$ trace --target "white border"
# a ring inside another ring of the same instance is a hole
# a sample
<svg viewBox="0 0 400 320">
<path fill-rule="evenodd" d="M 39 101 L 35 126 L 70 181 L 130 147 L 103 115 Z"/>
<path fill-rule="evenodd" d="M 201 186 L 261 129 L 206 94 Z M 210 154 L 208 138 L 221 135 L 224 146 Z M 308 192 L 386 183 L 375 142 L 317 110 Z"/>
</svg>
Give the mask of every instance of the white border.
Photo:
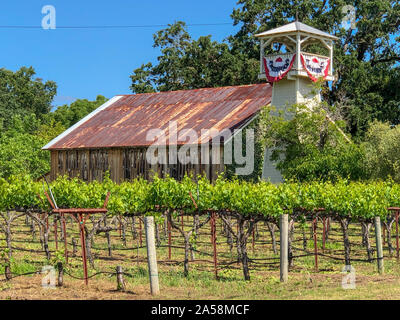
<svg viewBox="0 0 400 320">
<path fill-rule="evenodd" d="M 116 102 L 124 96 L 115 96 L 109 100 L 105 103 L 78 122 L 74 125 L 55 138 L 42 148 L 42 150 L 46 150 L 50 148 L 56 143 L 62 139 L 73 131 L 87 121 Z"/>
</svg>

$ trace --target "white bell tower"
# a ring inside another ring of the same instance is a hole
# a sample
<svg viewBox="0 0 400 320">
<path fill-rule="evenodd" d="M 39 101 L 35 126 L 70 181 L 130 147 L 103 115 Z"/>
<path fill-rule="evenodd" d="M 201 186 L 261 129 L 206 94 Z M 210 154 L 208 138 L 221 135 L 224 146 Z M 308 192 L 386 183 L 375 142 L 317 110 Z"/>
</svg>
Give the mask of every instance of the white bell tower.
<svg viewBox="0 0 400 320">
<path fill-rule="evenodd" d="M 335 79 L 333 75 L 333 56 L 334 40 L 339 39 L 327 33 L 299 22 L 299 20 L 294 22 L 256 35 L 261 41 L 260 60 L 260 70 L 259 79 L 264 79 L 273 84 L 272 99 L 271 105 L 275 106 L 277 109 L 281 109 L 288 105 L 299 104 L 305 104 L 312 108 L 313 104 L 317 103 L 321 101 L 320 93 L 316 91 L 313 83 L 322 78 L 326 81 L 332 81 Z M 262 178 L 274 183 L 278 183 L 283 181 L 281 174 L 275 167 L 275 163 L 269 160 L 271 154 L 271 150 L 266 150 Z M 280 48 L 280 52 L 273 54 L 267 55 L 266 50 L 268 46 Z M 325 55 L 311 53 L 316 47 L 323 51 Z"/>
</svg>

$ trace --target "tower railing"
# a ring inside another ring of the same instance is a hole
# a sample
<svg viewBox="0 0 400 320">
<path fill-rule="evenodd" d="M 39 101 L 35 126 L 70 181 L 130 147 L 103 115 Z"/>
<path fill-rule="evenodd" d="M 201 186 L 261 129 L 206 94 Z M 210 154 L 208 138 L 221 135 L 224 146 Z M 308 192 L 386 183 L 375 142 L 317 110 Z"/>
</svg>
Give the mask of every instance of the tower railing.
<svg viewBox="0 0 400 320">
<path fill-rule="evenodd" d="M 280 56 L 281 57 L 284 59 L 286 59 L 292 57 L 294 53 L 276 53 L 272 54 L 264 56 L 261 57 L 260 66 L 261 64 L 261 73 L 265 75 L 265 73 L 264 60 L 263 62 L 264 57 L 269 60 L 271 60 Z"/>
<path fill-rule="evenodd" d="M 259 79 L 266 79 L 264 63 L 264 57 L 268 60 L 276 60 L 274 59 L 280 56 L 284 60 L 288 58 L 290 58 L 296 53 L 290 52 L 288 53 L 277 53 L 266 55 L 262 55 L 260 59 L 260 70 Z M 302 64 L 298 65 L 297 66 L 297 62 L 301 60 L 295 59 L 295 61 L 291 71 L 289 72 L 289 76 L 295 73 L 299 76 L 307 77 L 307 74 L 305 69 L 304 69 Z M 326 56 L 302 51 L 301 54 L 306 59 L 310 59 L 310 60 L 316 57 L 320 59 L 324 59 L 328 60 L 330 58 Z M 332 68 L 330 68 L 327 81 L 328 80 L 333 80 L 333 76 L 331 73 Z"/>
</svg>

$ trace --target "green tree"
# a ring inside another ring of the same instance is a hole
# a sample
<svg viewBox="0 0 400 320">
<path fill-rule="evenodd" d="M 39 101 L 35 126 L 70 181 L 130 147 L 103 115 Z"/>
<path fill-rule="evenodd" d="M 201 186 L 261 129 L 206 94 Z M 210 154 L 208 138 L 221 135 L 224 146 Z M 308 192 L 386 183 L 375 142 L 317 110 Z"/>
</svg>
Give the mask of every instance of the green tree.
<svg viewBox="0 0 400 320">
<path fill-rule="evenodd" d="M 15 115 L 19 115 L 23 116 L 33 114 L 40 118 L 45 114 L 49 113 L 51 109 L 51 104 L 56 92 L 57 87 L 54 81 L 48 81 L 44 83 L 41 79 L 34 79 L 35 73 L 33 68 L 22 67 L 21 69 L 15 72 L 4 69 L 0 69 L 0 117 L 3 129 L 7 129 L 10 125 L 10 121 Z"/>
<path fill-rule="evenodd" d="M 154 36 L 154 47 L 160 49 L 161 54 L 158 58 L 158 64 L 154 66 L 150 63 L 143 65 L 139 68 L 135 69 L 131 77 L 132 82 L 131 89 L 134 93 L 144 93 L 158 91 L 182 90 L 233 85 L 248 84 L 253 82 L 257 75 L 258 60 L 254 59 L 249 59 L 247 55 L 240 53 L 233 53 L 231 46 L 227 43 L 220 43 L 211 39 L 211 36 L 201 36 L 196 40 L 192 39 L 186 29 L 186 23 L 179 21 L 158 32 Z"/>
<path fill-rule="evenodd" d="M 313 108 L 312 113 L 305 105 L 295 105 L 279 111 L 271 106 L 265 107 L 260 114 L 258 139 L 261 144 L 272 150 L 271 160 L 277 161 L 277 167 L 286 179 L 295 179 L 301 181 L 324 180 L 336 180 L 340 178 L 349 178 L 353 180 L 363 179 L 367 178 L 364 166 L 364 151 L 361 146 L 352 142 L 344 132 L 344 122 L 332 116 L 327 117 L 327 114 L 332 114 L 332 108 L 328 108 L 324 103 Z"/>
<path fill-rule="evenodd" d="M 192 39 L 186 30 L 185 22 L 178 22 L 154 34 L 154 47 L 160 48 L 161 54 L 156 65 L 146 64 L 135 70 L 131 77 L 132 81 L 131 89 L 135 93 L 187 89 L 256 83 L 259 69 L 259 40 L 254 37 L 255 34 L 293 22 L 297 13 L 300 21 L 335 35 L 340 39 L 336 42 L 334 66 L 338 80 L 329 87 L 327 83 L 322 90 L 324 101 L 337 106 L 346 122 L 349 132 L 355 135 L 363 135 L 370 121 L 376 119 L 394 124 L 400 123 L 400 92 L 398 83 L 400 79 L 400 48 L 398 44 L 400 32 L 400 4 L 398 0 L 371 0 L 367 1 L 349 0 L 300 0 L 292 1 L 270 0 L 239 0 L 231 15 L 234 25 L 240 25 L 240 30 L 222 43 L 212 41 L 210 37 L 201 37 L 197 40 Z M 342 9 L 347 5 L 355 6 L 356 30 L 346 30 L 342 23 L 345 14 Z"/>
<path fill-rule="evenodd" d="M 29 175 L 33 178 L 36 178 L 50 170 L 49 157 L 49 152 L 40 149 L 48 142 L 48 138 L 54 137 L 43 137 L 37 134 L 38 130 L 42 125 L 35 115 L 31 114 L 24 117 L 17 115 L 12 118 L 10 122 L 11 124 L 10 129 L 0 134 L 0 177 L 6 178 L 15 175 Z"/>
<path fill-rule="evenodd" d="M 366 152 L 366 165 L 369 175 L 375 179 L 385 179 L 391 177 L 398 182 L 400 181 L 400 160 L 398 156 L 398 151 L 400 147 L 400 125 L 392 126 L 388 123 L 382 123 L 375 120 L 370 126 L 366 134 L 364 144 Z"/>
<path fill-rule="evenodd" d="M 242 53 L 251 59 L 257 59 L 259 55 L 259 42 L 253 35 L 292 22 L 298 13 L 299 20 L 307 24 L 335 35 L 341 39 L 336 42 L 334 66 L 338 79 L 332 86 L 331 90 L 327 85 L 323 91 L 323 96 L 328 103 L 340 107 L 348 128 L 352 134 L 359 134 L 365 131 L 370 120 L 377 119 L 395 124 L 400 123 L 400 92 L 399 88 L 400 70 L 397 62 L 400 61 L 400 48 L 398 44 L 400 32 L 400 4 L 398 0 L 371 0 L 367 1 L 349 0 L 302 0 L 292 1 L 270 0 L 238 0 L 239 7 L 233 10 L 232 16 L 235 25 L 241 25 L 239 32 L 229 38 L 233 51 Z M 355 6 L 356 30 L 346 30 L 342 25 L 342 21 L 345 15 L 343 9 L 345 5 Z"/>
<path fill-rule="evenodd" d="M 94 102 L 84 99 L 75 101 L 70 105 L 61 106 L 54 112 L 50 112 L 53 99 L 56 93 L 56 84 L 51 81 L 44 82 L 40 79 L 34 79 L 35 72 L 33 68 L 23 67 L 15 72 L 0 68 L 0 177 L 7 177 L 20 174 L 27 174 L 34 178 L 48 172 L 50 168 L 49 161 L 49 151 L 40 150 L 44 145 L 107 101 L 106 97 L 99 95 Z"/>
<path fill-rule="evenodd" d="M 55 121 L 54 119 L 50 119 L 50 120 L 44 123 L 41 123 L 38 127 L 37 131 L 35 133 L 36 136 L 41 139 L 47 142 L 51 141 L 53 139 L 65 131 L 67 128 L 63 126 L 60 122 Z"/>
<path fill-rule="evenodd" d="M 69 105 L 64 105 L 59 107 L 52 113 L 47 116 L 46 122 L 55 124 L 57 122 L 61 123 L 63 127 L 68 128 L 75 124 L 87 115 L 96 109 L 107 101 L 108 99 L 101 95 L 98 95 L 95 101 L 90 101 L 86 99 L 79 99 Z"/>
</svg>

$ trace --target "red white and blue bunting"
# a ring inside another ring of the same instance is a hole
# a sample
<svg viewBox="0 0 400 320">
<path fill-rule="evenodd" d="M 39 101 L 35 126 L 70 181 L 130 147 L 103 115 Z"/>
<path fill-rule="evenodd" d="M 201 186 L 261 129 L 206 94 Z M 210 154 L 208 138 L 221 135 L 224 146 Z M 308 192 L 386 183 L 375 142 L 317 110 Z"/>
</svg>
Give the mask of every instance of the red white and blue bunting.
<svg viewBox="0 0 400 320">
<path fill-rule="evenodd" d="M 301 62 L 308 75 L 312 81 L 317 82 L 319 78 L 323 77 L 324 79 L 328 76 L 329 72 L 330 64 L 330 59 L 328 58 L 318 57 L 310 55 L 305 54 L 301 54 Z"/>
<path fill-rule="evenodd" d="M 264 66 L 266 75 L 268 82 L 272 83 L 273 82 L 277 82 L 283 79 L 292 68 L 295 60 L 296 54 L 284 54 L 280 55 L 276 55 L 271 57 L 264 57 Z"/>
</svg>

